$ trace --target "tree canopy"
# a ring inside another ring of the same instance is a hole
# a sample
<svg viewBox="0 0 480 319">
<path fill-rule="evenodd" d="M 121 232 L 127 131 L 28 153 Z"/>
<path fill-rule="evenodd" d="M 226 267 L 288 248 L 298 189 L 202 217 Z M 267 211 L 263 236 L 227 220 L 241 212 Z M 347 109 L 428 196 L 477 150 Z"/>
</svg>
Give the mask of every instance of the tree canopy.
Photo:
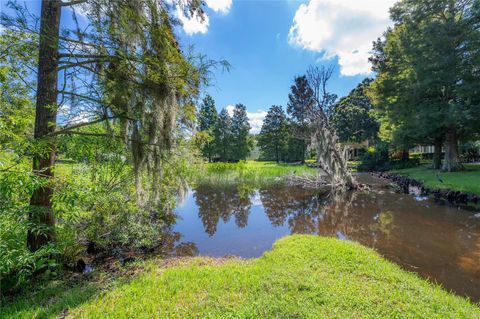
<svg viewBox="0 0 480 319">
<path fill-rule="evenodd" d="M 262 151 L 262 157 L 266 159 L 272 159 L 278 162 L 287 160 L 288 153 L 288 140 L 290 136 L 286 114 L 281 106 L 272 105 L 264 119 L 259 136 L 258 144 Z"/>
<path fill-rule="evenodd" d="M 332 123 L 336 130 L 340 141 L 345 142 L 351 142 L 360 143 L 366 141 L 374 141 L 377 137 L 379 125 L 373 114 L 373 106 L 371 103 L 370 98 L 366 95 L 366 91 L 373 80 L 368 78 L 363 81 L 345 97 L 342 98 L 334 105 L 332 113 Z"/>
<path fill-rule="evenodd" d="M 381 116 L 381 135 L 387 135 L 397 144 L 407 147 L 415 143 L 429 143 L 439 138 L 444 140 L 446 153 L 443 169 L 450 171 L 462 168 L 458 154 L 458 140 L 463 137 L 467 137 L 478 128 L 478 121 L 472 120 L 479 117 L 478 85 L 479 21 L 478 1 L 469 0 L 463 1 L 452 1 L 446 0 L 436 1 L 434 5 L 429 1 L 422 0 L 418 1 L 404 0 L 399 2 L 391 9 L 391 16 L 396 25 L 387 31 L 384 38 L 377 41 L 374 46 L 374 54 L 371 59 L 377 76 L 371 87 L 371 97 Z"/>
</svg>

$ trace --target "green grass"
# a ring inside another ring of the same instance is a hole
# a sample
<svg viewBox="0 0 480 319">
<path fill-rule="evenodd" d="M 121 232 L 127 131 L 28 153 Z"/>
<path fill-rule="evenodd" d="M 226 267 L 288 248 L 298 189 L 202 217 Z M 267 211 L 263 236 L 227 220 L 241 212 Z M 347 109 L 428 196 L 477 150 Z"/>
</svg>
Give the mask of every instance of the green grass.
<svg viewBox="0 0 480 319">
<path fill-rule="evenodd" d="M 295 174 L 299 175 L 306 174 L 314 174 L 318 171 L 305 165 L 293 164 L 280 164 L 273 162 L 242 161 L 237 163 L 207 163 L 199 168 L 194 179 L 197 184 L 208 184 L 219 185 L 244 183 L 259 186 L 280 181 L 285 176 L 289 174 Z"/>
<path fill-rule="evenodd" d="M 117 285 L 109 291 L 98 296 L 76 290 L 69 293 L 64 292 L 40 304 L 35 298 L 18 301 L 4 308 L 3 318 L 31 318 L 34 313 L 54 315 L 67 313 L 62 309 L 69 309 L 67 317 L 76 318 L 480 318 L 480 308 L 463 298 L 453 295 L 384 259 L 372 250 L 353 242 L 309 235 L 296 235 L 283 238 L 276 242 L 272 250 L 257 259 L 246 260 L 232 259 L 217 259 L 202 257 L 175 260 L 166 265 L 159 260 L 146 262 L 145 270 L 133 280 Z"/>
<path fill-rule="evenodd" d="M 393 172 L 408 176 L 422 182 L 427 186 L 433 188 L 450 189 L 478 194 L 480 195 L 480 165 L 469 165 L 465 165 L 466 170 L 458 172 L 442 172 L 428 168 L 428 166 L 423 166 L 409 169 L 395 170 Z M 437 174 L 443 181 L 443 183 L 437 179 Z"/>
</svg>

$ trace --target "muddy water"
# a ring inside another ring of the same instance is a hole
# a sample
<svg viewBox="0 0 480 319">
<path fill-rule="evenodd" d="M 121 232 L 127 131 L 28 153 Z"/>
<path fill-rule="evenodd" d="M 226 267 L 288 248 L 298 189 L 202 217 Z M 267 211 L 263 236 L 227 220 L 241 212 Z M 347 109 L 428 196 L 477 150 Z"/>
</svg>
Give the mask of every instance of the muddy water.
<svg viewBox="0 0 480 319">
<path fill-rule="evenodd" d="M 180 217 L 174 229 L 182 234 L 182 241 L 194 245 L 200 254 L 213 256 L 236 255 L 248 258 L 260 256 L 277 239 L 291 233 L 308 233 L 335 237 L 345 240 L 354 240 L 373 248 L 384 256 L 405 268 L 442 285 L 447 289 L 468 297 L 475 301 L 480 301 L 480 219 L 473 212 L 446 205 L 439 205 L 426 198 L 396 193 L 383 181 L 367 176 L 361 178 L 373 186 L 372 191 L 351 193 L 338 197 L 296 187 L 279 186 L 257 189 L 249 189 L 241 186 L 227 188 L 201 187 L 190 191 L 176 210 Z"/>
</svg>

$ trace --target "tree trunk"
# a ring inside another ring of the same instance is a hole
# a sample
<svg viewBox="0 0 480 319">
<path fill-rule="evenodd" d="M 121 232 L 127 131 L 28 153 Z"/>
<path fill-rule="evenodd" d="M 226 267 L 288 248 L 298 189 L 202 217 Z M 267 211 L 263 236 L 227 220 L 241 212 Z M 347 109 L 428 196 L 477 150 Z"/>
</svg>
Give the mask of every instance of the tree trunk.
<svg viewBox="0 0 480 319">
<path fill-rule="evenodd" d="M 61 11 L 61 0 L 42 0 L 40 32 L 39 49 L 38 74 L 34 136 L 37 141 L 55 131 L 55 127 L 57 111 L 57 84 L 58 70 L 57 66 L 60 17 Z M 38 178 L 43 179 L 42 185 L 34 190 L 30 200 L 29 219 L 31 225 L 28 230 L 27 237 L 27 244 L 30 250 L 35 251 L 55 238 L 55 221 L 52 206 L 53 186 L 51 182 L 53 177 L 53 168 L 55 161 L 55 144 L 50 140 L 45 140 L 41 154 L 34 155 L 33 162 L 33 172 Z"/>
<path fill-rule="evenodd" d="M 456 129 L 452 127 L 448 129 L 448 130 L 445 136 L 445 156 L 443 165 L 442 170 L 450 172 L 455 171 L 463 170 L 463 166 L 460 161 L 458 149 L 458 139 Z"/>
<path fill-rule="evenodd" d="M 409 159 L 409 150 L 407 149 L 403 149 L 402 151 L 401 160 L 404 161 L 408 161 Z"/>
<path fill-rule="evenodd" d="M 302 155 L 301 164 L 305 164 L 306 144 L 305 140 L 302 139 Z"/>
<path fill-rule="evenodd" d="M 434 142 L 434 151 L 433 155 L 432 168 L 436 170 L 440 169 L 441 168 L 441 164 L 442 146 L 442 139 L 440 138 L 436 138 Z"/>
</svg>

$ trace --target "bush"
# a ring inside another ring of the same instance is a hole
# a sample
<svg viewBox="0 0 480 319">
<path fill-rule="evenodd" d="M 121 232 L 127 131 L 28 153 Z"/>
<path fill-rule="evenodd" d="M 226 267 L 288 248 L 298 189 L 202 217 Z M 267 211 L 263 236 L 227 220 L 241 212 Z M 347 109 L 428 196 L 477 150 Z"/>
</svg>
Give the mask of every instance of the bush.
<svg viewBox="0 0 480 319">
<path fill-rule="evenodd" d="M 33 253 L 29 251 L 26 244 L 29 225 L 28 216 L 30 196 L 40 181 L 31 174 L 30 159 L 15 166 L 15 172 L 4 171 L 0 173 L 0 279 L 2 279 L 2 294 L 23 287 L 32 278 L 55 276 L 63 267 L 74 267 L 79 257 L 84 254 L 88 243 L 93 242 L 96 248 L 111 253 L 115 247 L 137 248 L 142 249 L 158 245 L 165 227 L 175 219 L 171 211 L 175 204 L 179 185 L 179 170 L 183 172 L 188 160 L 185 156 L 164 166 L 162 180 L 158 186 L 159 191 L 158 202 L 154 205 L 148 202 L 138 205 L 135 191 L 133 170 L 121 155 L 111 154 L 101 162 L 95 162 L 95 158 L 88 163 L 57 163 L 55 170 L 53 205 L 56 222 L 56 241 Z M 11 158 L 0 162 L 0 168 L 12 166 Z"/>
<path fill-rule="evenodd" d="M 384 170 L 390 160 L 389 155 L 389 145 L 385 143 L 380 143 L 375 147 L 369 147 L 363 155 L 360 160 L 361 162 L 357 169 L 360 171 L 371 171 Z"/>
<path fill-rule="evenodd" d="M 50 277 L 55 275 L 58 267 L 59 246 L 54 244 L 46 246 L 39 250 L 33 253 L 28 250 L 26 246 L 28 223 L 28 201 L 32 190 L 38 182 L 37 180 L 27 173 L 21 173 L 24 166 L 20 164 L 17 172 L 1 172 L 0 177 L 0 277 L 2 285 L 1 294 L 22 286 L 33 276 L 40 274 L 44 277 Z"/>
<path fill-rule="evenodd" d="M 361 158 L 361 162 L 358 167 L 358 171 L 385 171 L 395 169 L 399 169 L 410 168 L 414 167 L 419 166 L 421 161 L 420 157 L 416 156 L 407 160 L 402 160 L 392 159 L 389 155 L 389 144 L 381 142 L 374 147 L 370 147 L 367 151 Z"/>
</svg>

